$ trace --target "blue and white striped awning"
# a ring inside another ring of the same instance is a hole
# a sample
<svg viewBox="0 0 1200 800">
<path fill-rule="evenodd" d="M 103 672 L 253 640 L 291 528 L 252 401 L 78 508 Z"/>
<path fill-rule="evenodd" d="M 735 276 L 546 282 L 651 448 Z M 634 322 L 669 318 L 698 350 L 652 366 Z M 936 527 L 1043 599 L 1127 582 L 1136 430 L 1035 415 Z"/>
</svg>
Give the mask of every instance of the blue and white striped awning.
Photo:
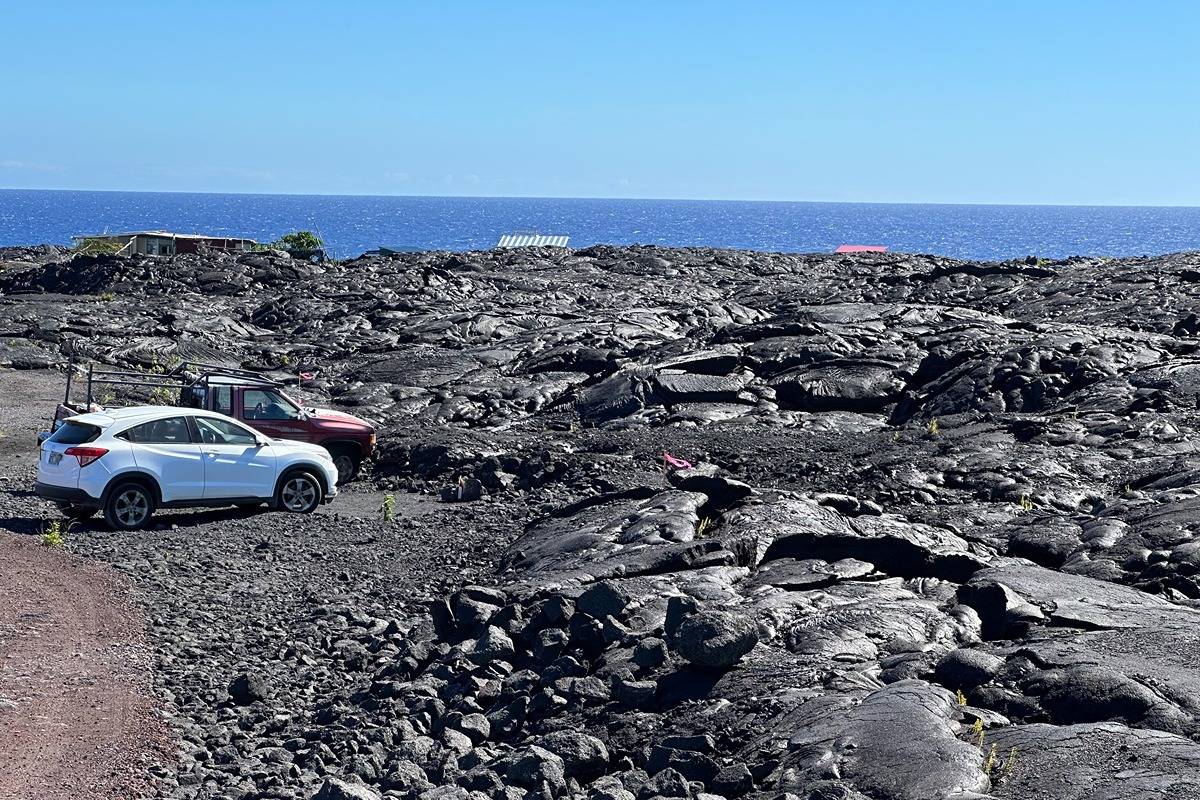
<svg viewBox="0 0 1200 800">
<path fill-rule="evenodd" d="M 517 234 L 504 234 L 500 238 L 496 248 L 508 248 L 534 246 L 568 247 L 569 236 L 563 235 Z"/>
</svg>

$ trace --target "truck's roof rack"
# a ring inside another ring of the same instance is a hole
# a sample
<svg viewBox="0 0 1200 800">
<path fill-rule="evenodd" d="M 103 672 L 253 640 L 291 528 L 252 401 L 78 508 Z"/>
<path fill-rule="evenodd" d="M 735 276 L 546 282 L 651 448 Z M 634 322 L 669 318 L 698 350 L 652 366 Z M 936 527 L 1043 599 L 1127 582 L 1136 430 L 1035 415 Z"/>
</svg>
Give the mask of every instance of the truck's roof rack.
<svg viewBox="0 0 1200 800">
<path fill-rule="evenodd" d="M 280 387 L 285 384 L 256 372 L 239 368 L 232 368 L 227 366 L 185 361 L 178 365 L 167 374 L 189 377 L 189 373 L 193 372 L 197 374 L 192 382 L 199 382 L 208 377 L 230 377 L 245 381 Z"/>
<path fill-rule="evenodd" d="M 87 392 L 86 403 L 89 407 L 93 402 L 95 386 L 133 386 L 154 389 L 164 389 L 183 390 L 200 385 L 207 386 L 212 384 L 214 378 L 228 378 L 240 382 L 281 388 L 285 385 L 281 382 L 249 370 L 205 363 L 184 361 L 167 372 L 146 372 L 103 367 L 97 368 L 96 363 L 89 363 L 86 374 L 87 380 Z M 72 380 L 76 373 L 82 371 L 78 365 L 72 364 L 69 369 L 63 405 L 69 404 Z"/>
</svg>

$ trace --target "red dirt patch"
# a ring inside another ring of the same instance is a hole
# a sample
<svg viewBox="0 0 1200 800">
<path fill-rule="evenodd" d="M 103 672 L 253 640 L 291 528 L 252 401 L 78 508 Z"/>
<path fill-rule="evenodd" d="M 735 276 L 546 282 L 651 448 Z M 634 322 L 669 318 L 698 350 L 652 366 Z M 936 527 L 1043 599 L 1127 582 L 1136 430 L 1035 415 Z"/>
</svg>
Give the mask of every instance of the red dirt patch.
<svg viewBox="0 0 1200 800">
<path fill-rule="evenodd" d="M 82 800 L 137 797 L 149 782 L 149 765 L 161 759 L 166 735 L 149 699 L 148 660 L 142 615 L 127 599 L 127 585 L 110 568 L 90 563 L 58 548 L 43 547 L 37 538 L 0 533 L 0 797 L 9 800 Z"/>
</svg>

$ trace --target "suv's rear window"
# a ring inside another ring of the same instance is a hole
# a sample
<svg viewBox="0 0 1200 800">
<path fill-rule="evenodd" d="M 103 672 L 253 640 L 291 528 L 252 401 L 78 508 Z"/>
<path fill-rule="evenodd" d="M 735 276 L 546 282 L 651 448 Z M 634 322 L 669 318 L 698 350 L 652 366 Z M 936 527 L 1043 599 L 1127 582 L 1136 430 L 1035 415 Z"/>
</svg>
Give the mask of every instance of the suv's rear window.
<svg viewBox="0 0 1200 800">
<path fill-rule="evenodd" d="M 101 433 L 101 428 L 89 424 L 72 421 L 65 421 L 51 437 L 49 441 L 59 444 L 72 445 L 84 444 L 95 440 Z"/>
</svg>

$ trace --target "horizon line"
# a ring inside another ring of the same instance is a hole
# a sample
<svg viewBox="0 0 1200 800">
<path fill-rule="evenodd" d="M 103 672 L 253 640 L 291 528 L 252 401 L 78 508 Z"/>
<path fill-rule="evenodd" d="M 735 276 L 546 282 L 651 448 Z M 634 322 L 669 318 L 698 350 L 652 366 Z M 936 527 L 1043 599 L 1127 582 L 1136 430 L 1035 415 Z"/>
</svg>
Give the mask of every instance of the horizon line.
<svg viewBox="0 0 1200 800">
<path fill-rule="evenodd" d="M 969 202 L 939 201 L 849 200 L 775 199 L 749 198 L 635 197 L 547 195 L 452 195 L 313 192 L 204 191 L 135 189 L 100 189 L 0 187 L 0 192 L 66 192 L 116 194 L 219 195 L 270 197 L 353 197 L 425 199 L 490 200 L 590 200 L 658 202 L 799 204 L 951 206 L 1057 208 L 1127 208 L 1194 209 L 1200 205 L 1162 204 L 973 201 Z"/>
</svg>

